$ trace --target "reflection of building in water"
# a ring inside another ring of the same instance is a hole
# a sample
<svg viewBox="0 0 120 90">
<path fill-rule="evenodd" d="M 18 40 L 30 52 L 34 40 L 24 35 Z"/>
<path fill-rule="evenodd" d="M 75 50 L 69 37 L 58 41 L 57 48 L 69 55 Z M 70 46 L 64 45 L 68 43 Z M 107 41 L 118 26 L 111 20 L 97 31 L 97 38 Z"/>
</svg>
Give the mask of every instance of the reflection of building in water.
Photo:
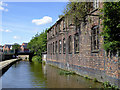
<svg viewBox="0 0 120 90">
<path fill-rule="evenodd" d="M 120 72 L 119 63 L 119 58 L 117 54 L 115 55 L 108 54 L 108 58 L 105 51 L 103 47 L 104 39 L 100 34 L 103 30 L 103 26 L 101 25 L 102 21 L 100 18 L 100 13 L 99 8 L 101 8 L 103 7 L 103 3 L 101 2 L 97 2 L 95 3 L 91 3 L 97 8 L 91 7 L 90 12 L 91 13 L 87 14 L 83 19 L 85 20 L 76 21 L 78 22 L 77 25 L 74 21 L 73 17 L 69 15 L 66 15 L 62 17 L 52 26 L 48 29 L 47 34 L 47 63 L 49 63 L 59 67 L 60 68 L 71 70 L 76 72 L 81 75 L 85 76 L 87 75 L 93 79 L 96 78 L 101 82 L 105 82 L 108 81 L 112 84 L 114 84 L 120 87 L 120 83 L 119 70 Z M 97 1 L 99 0 L 95 0 L 93 1 Z"/>
<path fill-rule="evenodd" d="M 42 64 L 42 69 L 44 70 L 42 70 L 45 76 L 47 75 L 46 64 Z"/>
<path fill-rule="evenodd" d="M 46 63 L 47 57 L 47 52 L 43 52 L 42 55 L 42 61 L 45 61 Z"/>
</svg>

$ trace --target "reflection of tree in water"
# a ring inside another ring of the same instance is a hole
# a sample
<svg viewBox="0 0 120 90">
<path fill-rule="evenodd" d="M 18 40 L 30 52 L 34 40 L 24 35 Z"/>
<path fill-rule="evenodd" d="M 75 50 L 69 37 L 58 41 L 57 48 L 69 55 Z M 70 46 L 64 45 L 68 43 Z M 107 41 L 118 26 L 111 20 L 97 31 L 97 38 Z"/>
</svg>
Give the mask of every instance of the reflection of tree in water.
<svg viewBox="0 0 120 90">
<path fill-rule="evenodd" d="M 42 69 L 42 64 L 38 63 L 31 62 L 30 65 L 30 70 L 32 77 L 31 79 L 34 87 L 38 88 L 39 87 L 44 87 L 45 88 L 46 87 L 45 83 L 46 85 L 46 78 L 44 76 Z"/>
</svg>

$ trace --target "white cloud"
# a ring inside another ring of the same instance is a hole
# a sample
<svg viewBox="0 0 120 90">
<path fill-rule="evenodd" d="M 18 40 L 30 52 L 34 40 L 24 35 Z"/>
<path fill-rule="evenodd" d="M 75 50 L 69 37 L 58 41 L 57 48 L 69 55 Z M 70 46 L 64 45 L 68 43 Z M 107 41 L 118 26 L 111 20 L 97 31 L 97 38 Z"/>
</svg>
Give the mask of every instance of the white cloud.
<svg viewBox="0 0 120 90">
<path fill-rule="evenodd" d="M 12 32 L 12 31 L 7 29 L 7 30 L 4 31 L 6 32 Z"/>
<path fill-rule="evenodd" d="M 5 29 L 0 29 L 1 32 L 12 32 L 12 31 L 8 29 L 4 30 Z"/>
<path fill-rule="evenodd" d="M 8 9 L 4 8 L 9 5 L 5 3 L 4 4 L 1 0 L 0 3 L 0 10 L 2 11 L 6 11 L 7 13 Z"/>
<path fill-rule="evenodd" d="M 37 25 L 47 24 L 52 22 L 52 18 L 48 16 L 45 16 L 41 19 L 34 19 L 33 18 L 32 23 L 35 23 Z"/>
<path fill-rule="evenodd" d="M 14 39 L 20 39 L 20 37 L 18 36 L 13 36 Z"/>
</svg>

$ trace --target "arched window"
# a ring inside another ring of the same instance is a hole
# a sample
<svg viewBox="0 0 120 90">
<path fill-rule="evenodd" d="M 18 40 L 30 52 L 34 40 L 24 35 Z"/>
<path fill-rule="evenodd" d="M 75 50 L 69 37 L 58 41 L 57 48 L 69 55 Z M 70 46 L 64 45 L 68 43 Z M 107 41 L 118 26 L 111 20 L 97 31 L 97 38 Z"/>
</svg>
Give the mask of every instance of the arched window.
<svg viewBox="0 0 120 90">
<path fill-rule="evenodd" d="M 62 43 L 60 39 L 59 41 L 59 54 L 61 54 L 62 47 Z"/>
<path fill-rule="evenodd" d="M 57 42 L 56 40 L 55 47 L 55 53 L 59 53 L 58 52 L 57 49 L 58 51 L 57 46 Z"/>
<path fill-rule="evenodd" d="M 72 36 L 69 36 L 69 52 L 71 55 L 72 51 Z"/>
<path fill-rule="evenodd" d="M 64 37 L 63 42 L 63 54 L 67 53 L 66 52 L 66 42 Z"/>
<path fill-rule="evenodd" d="M 77 34 L 79 33 L 75 34 L 74 39 L 74 47 L 75 53 L 79 53 L 79 34 Z"/>
<path fill-rule="evenodd" d="M 92 51 L 95 51 L 99 49 L 99 27 L 98 26 L 94 26 L 91 31 L 91 47 Z"/>
</svg>

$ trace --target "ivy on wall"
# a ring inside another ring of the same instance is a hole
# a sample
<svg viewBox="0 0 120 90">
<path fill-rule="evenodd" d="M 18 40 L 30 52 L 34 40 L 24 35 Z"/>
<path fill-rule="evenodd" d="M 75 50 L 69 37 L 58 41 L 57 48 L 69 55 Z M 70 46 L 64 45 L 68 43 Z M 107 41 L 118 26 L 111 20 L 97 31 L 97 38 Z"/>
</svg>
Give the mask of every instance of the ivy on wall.
<svg viewBox="0 0 120 90">
<path fill-rule="evenodd" d="M 104 38 L 104 48 L 106 51 L 110 51 L 114 52 L 115 51 L 120 50 L 120 1 L 118 2 L 108 2 L 104 3 L 103 8 L 101 11 L 103 12 L 103 15 L 101 17 L 103 20 L 103 30 L 102 35 Z"/>
</svg>

